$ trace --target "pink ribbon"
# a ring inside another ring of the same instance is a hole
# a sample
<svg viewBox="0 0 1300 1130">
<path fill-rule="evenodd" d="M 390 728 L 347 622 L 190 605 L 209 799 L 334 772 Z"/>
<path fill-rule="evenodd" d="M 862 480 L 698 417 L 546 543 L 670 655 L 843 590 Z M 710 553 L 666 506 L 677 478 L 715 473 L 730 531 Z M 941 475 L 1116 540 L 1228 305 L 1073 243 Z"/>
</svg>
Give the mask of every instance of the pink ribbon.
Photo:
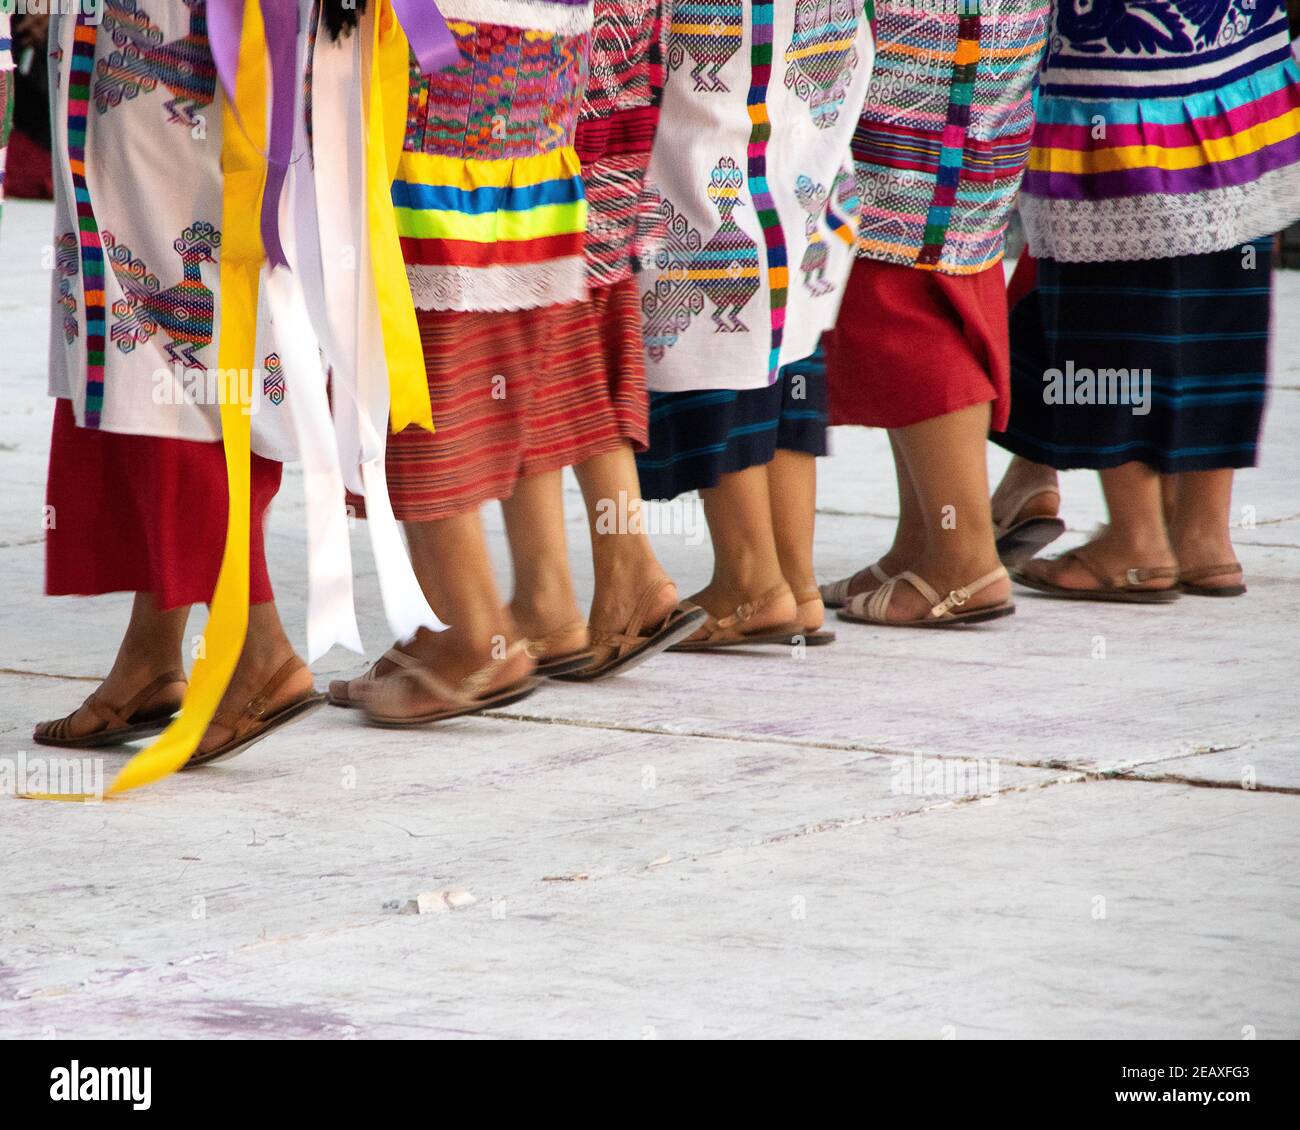
<svg viewBox="0 0 1300 1130">
<path fill-rule="evenodd" d="M 288 266 L 279 231 L 279 204 L 292 155 L 298 76 L 296 69 L 297 7 L 286 0 L 260 0 L 270 67 L 271 87 L 271 111 L 267 178 L 264 190 L 259 227 L 270 267 Z M 459 46 L 434 0 L 390 0 L 422 73 L 427 75 L 459 61 Z M 239 52 L 245 0 L 208 0 L 208 29 L 210 45 L 218 77 L 228 102 L 234 108 Z"/>
</svg>

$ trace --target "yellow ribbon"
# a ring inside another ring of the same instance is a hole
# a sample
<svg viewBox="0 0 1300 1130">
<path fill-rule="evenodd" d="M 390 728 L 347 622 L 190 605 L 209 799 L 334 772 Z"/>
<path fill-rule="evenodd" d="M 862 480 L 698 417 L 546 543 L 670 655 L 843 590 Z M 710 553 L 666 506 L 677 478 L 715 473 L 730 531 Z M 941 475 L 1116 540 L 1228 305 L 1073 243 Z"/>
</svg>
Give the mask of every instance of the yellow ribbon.
<svg viewBox="0 0 1300 1130">
<path fill-rule="evenodd" d="M 391 428 L 395 433 L 414 423 L 432 432 L 433 425 L 425 365 L 416 316 L 403 261 L 392 200 L 392 186 L 403 149 L 410 78 L 410 47 L 389 0 L 383 0 L 375 16 L 368 92 L 365 103 L 367 137 L 367 184 L 370 258 L 375 281 L 388 374 Z"/>
<path fill-rule="evenodd" d="M 150 784 L 181 769 L 199 745 L 231 679 L 245 641 L 249 611 L 250 479 L 251 424 L 248 409 L 223 388 L 220 407 L 228 487 L 228 521 L 223 559 L 203 637 L 203 653 L 197 658 L 179 715 L 154 744 L 142 751 L 123 767 L 107 790 L 108 796 Z M 260 202 L 266 175 L 266 52 L 259 4 L 245 5 L 235 102 L 239 119 L 228 102 L 223 105 L 222 167 L 224 172 L 220 274 L 218 367 L 223 373 L 252 371 L 256 366 L 256 339 L 259 275 L 263 252 L 259 229 Z"/>
</svg>

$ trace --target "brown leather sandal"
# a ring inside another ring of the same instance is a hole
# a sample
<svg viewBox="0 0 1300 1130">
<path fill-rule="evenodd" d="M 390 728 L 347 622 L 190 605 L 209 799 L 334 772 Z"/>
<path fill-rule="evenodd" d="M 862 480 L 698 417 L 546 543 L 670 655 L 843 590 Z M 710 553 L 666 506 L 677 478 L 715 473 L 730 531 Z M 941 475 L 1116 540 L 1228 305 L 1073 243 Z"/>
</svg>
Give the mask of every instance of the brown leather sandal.
<svg viewBox="0 0 1300 1130">
<path fill-rule="evenodd" d="M 708 618 L 704 609 L 688 610 L 679 605 L 669 612 L 657 625 L 646 630 L 645 623 L 650 609 L 664 588 L 675 584 L 670 577 L 665 576 L 647 586 L 639 598 L 626 625 L 618 632 L 596 630 L 591 633 L 591 643 L 598 653 L 593 663 L 581 670 L 562 676 L 566 681 L 592 681 L 627 671 L 689 636 Z"/>
<path fill-rule="evenodd" d="M 362 675 L 350 680 L 334 680 L 330 682 L 326 699 L 332 705 L 347 708 L 359 708 L 363 706 L 366 697 L 372 693 L 378 681 L 393 672 L 386 673 L 383 677 L 376 673 L 381 662 L 387 661 L 399 669 L 415 667 L 420 665 L 418 660 L 400 651 L 395 646 L 390 649 Z"/>
<path fill-rule="evenodd" d="M 1205 585 L 1200 582 L 1221 576 L 1228 576 L 1242 572 L 1242 566 L 1236 562 L 1178 571 L 1178 588 L 1183 594 L 1210 597 L 1232 597 L 1244 595 L 1248 590 L 1244 582 L 1219 586 Z"/>
<path fill-rule="evenodd" d="M 1130 567 L 1118 576 L 1110 576 L 1096 563 L 1092 561 L 1083 546 L 1054 559 L 1058 561 L 1074 560 L 1098 582 L 1098 588 L 1078 589 L 1058 585 L 1044 578 L 1028 574 L 1021 569 L 1011 570 L 1010 577 L 1017 583 L 1032 590 L 1063 599 L 1109 602 L 1158 604 L 1170 603 L 1180 598 L 1177 569 L 1162 567 Z M 1141 587 L 1154 580 L 1170 580 L 1170 585 L 1158 588 Z"/>
<path fill-rule="evenodd" d="M 765 644 L 786 645 L 793 644 L 802 632 L 802 625 L 797 619 L 774 626 L 746 630 L 745 625 L 776 599 L 791 592 L 787 583 L 781 582 L 753 601 L 742 603 L 728 616 L 718 619 L 707 613 L 704 621 L 694 634 L 667 649 L 676 652 L 696 652 Z M 681 611 L 696 611 L 700 607 L 689 601 L 684 601 L 677 607 Z"/>
<path fill-rule="evenodd" d="M 313 689 L 268 716 L 265 712 L 277 690 L 294 674 L 306 666 L 294 655 L 284 663 L 258 693 L 240 710 L 217 710 L 210 723 L 232 729 L 232 735 L 225 743 L 209 751 L 193 754 L 184 768 L 189 769 L 233 757 L 243 752 L 278 729 L 324 705 L 327 697 Z"/>
<path fill-rule="evenodd" d="M 512 644 L 502 658 L 490 661 L 453 686 L 427 667 L 419 666 L 404 669 L 380 680 L 380 687 L 365 703 L 367 719 L 373 724 L 388 728 L 414 728 L 518 702 L 532 694 L 543 681 L 533 676 L 536 662 L 528 652 L 528 640 L 522 639 Z M 402 696 L 412 688 L 429 696 L 429 707 L 414 714 L 399 713 L 396 709 Z"/>
<path fill-rule="evenodd" d="M 174 670 L 157 677 L 124 704 L 116 707 L 107 704 L 95 691 L 83 703 L 96 717 L 100 726 L 88 734 L 71 735 L 71 721 L 77 710 L 59 719 L 39 723 L 33 733 L 33 741 L 45 745 L 67 748 L 94 748 L 114 745 L 157 735 L 167 728 L 180 706 L 180 701 L 151 706 L 143 711 L 139 708 L 165 687 L 175 683 L 186 684 L 187 678 L 183 670 Z"/>
<path fill-rule="evenodd" d="M 539 677 L 556 677 L 577 672 L 590 667 L 596 658 L 596 652 L 591 645 L 590 634 L 586 620 L 579 619 L 541 637 L 527 640 L 528 652 L 538 662 L 534 674 Z"/>
</svg>

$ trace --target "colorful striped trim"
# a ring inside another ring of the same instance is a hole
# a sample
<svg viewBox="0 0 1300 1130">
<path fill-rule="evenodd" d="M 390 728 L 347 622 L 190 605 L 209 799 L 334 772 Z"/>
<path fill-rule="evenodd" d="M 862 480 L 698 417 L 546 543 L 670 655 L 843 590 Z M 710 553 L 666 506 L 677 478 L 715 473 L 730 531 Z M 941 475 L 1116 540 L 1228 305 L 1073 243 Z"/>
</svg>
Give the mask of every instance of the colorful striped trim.
<svg viewBox="0 0 1300 1130">
<path fill-rule="evenodd" d="M 546 154 L 511 160 L 464 160 L 433 154 L 403 153 L 392 191 L 398 230 L 407 263 L 469 267 L 503 263 L 541 262 L 550 257 L 580 254 L 586 232 L 588 207 L 576 152 L 570 146 Z"/>
<path fill-rule="evenodd" d="M 752 128 L 747 150 L 749 187 L 763 232 L 767 260 L 771 318 L 771 339 L 768 380 L 771 385 L 777 379 L 788 297 L 788 251 L 776 206 L 767 179 L 767 149 L 771 134 L 771 125 L 766 103 L 773 59 L 773 22 L 774 2 L 758 0 L 752 5 L 751 82 L 747 100 Z"/>
<path fill-rule="evenodd" d="M 958 39 L 953 65 L 953 74 L 942 149 L 939 154 L 935 188 L 927 215 L 922 246 L 917 256 L 916 267 L 934 270 L 941 260 L 963 167 L 963 159 L 980 54 L 981 13 L 979 0 L 966 0 L 962 6 L 963 13 L 958 22 Z"/>
<path fill-rule="evenodd" d="M 73 35 L 73 46 L 68 82 L 67 145 L 78 225 L 86 332 L 87 362 L 83 427 L 94 428 L 100 427 L 104 396 L 106 313 L 103 251 L 86 178 L 86 143 L 91 77 L 93 69 L 98 28 L 83 11 L 77 15 Z"/>
</svg>

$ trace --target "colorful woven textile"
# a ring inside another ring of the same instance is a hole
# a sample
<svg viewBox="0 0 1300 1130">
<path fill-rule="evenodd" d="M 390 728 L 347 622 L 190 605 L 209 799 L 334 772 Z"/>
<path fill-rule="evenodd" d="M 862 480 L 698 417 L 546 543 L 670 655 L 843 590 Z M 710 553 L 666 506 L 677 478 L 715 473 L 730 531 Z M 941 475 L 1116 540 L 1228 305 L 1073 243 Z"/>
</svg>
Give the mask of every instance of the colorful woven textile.
<svg viewBox="0 0 1300 1130">
<path fill-rule="evenodd" d="M 1098 0 L 1086 15 L 1068 3 L 1058 8 L 1050 53 L 1043 73 L 1036 125 L 1021 205 L 1033 254 L 1064 261 L 1131 260 L 1213 252 L 1278 231 L 1300 216 L 1300 69 L 1291 53 L 1284 0 Z"/>
<path fill-rule="evenodd" d="M 652 394 L 650 400 L 650 451 L 636 457 L 643 497 L 667 501 L 687 492 L 716 487 L 723 475 L 770 463 L 780 449 L 818 456 L 827 455 L 827 382 L 824 357 L 819 351 L 808 358 L 782 368 L 775 383 L 759 388 L 740 390 L 711 390 Z"/>
<path fill-rule="evenodd" d="M 223 314 L 219 279 L 222 254 L 223 128 L 203 0 L 104 0 L 101 23 L 84 10 L 51 19 L 49 65 L 53 130 L 55 210 L 49 392 L 72 403 L 79 426 L 119 433 L 205 441 L 221 438 L 220 410 L 214 384 Z M 292 459 L 298 452 L 289 403 L 273 382 L 269 387 L 251 372 L 239 380 L 250 399 L 253 451 L 272 459 Z M 259 321 L 257 355 L 262 366 L 277 349 L 266 310 Z"/>
<path fill-rule="evenodd" d="M 645 190 L 645 180 L 659 117 L 665 74 L 663 0 L 596 0 L 591 46 L 591 66 L 575 140 L 589 207 L 586 251 L 590 282 L 594 286 L 607 286 L 630 277 L 639 264 L 642 240 L 650 234 L 653 197 Z"/>
<path fill-rule="evenodd" d="M 673 5 L 667 55 L 669 74 L 648 179 L 656 195 L 655 224 L 659 238 L 641 276 L 643 321 L 650 387 L 662 392 L 709 388 L 752 389 L 773 383 L 780 368 L 811 354 L 832 322 L 850 263 L 859 202 L 848 146 L 865 97 L 873 53 L 868 7 L 862 0 L 784 0 L 743 4 L 730 0 L 681 0 Z"/>
<path fill-rule="evenodd" d="M 1033 121 L 1032 86 L 1046 43 L 1050 7 L 1047 0 L 956 0 L 949 4 L 918 4 L 913 0 L 881 0 L 876 9 L 877 54 L 866 106 L 852 144 L 863 202 L 858 243 L 860 256 L 954 274 L 978 274 L 1000 260 L 1007 221 L 1027 160 Z"/>
<path fill-rule="evenodd" d="M 992 437 L 1010 452 L 1059 469 L 1105 469 L 1138 460 L 1165 474 L 1254 466 L 1267 394 L 1272 289 L 1270 247 L 1268 238 L 1243 247 L 1202 255 L 1164 257 L 1138 262 L 1072 263 L 1037 260 L 1035 286 L 1011 313 L 1011 415 L 1005 431 Z"/>
<path fill-rule="evenodd" d="M 421 76 L 413 58 L 405 146 L 392 192 L 415 305 L 420 309 L 471 311 L 524 309 L 581 299 L 585 295 L 587 207 L 574 140 L 588 66 L 592 6 L 590 0 L 450 0 L 439 5 L 460 45 L 461 61 L 430 76 Z"/>
<path fill-rule="evenodd" d="M 638 450 L 646 445 L 647 400 L 635 281 L 594 289 L 588 300 L 521 311 L 473 312 L 418 311 L 436 433 L 412 427 L 388 436 L 386 466 L 394 512 L 401 521 L 430 521 L 472 512 L 487 501 L 511 497 L 519 478 L 569 467 L 629 444 Z M 364 515 L 363 499 L 348 499 Z"/>
</svg>

